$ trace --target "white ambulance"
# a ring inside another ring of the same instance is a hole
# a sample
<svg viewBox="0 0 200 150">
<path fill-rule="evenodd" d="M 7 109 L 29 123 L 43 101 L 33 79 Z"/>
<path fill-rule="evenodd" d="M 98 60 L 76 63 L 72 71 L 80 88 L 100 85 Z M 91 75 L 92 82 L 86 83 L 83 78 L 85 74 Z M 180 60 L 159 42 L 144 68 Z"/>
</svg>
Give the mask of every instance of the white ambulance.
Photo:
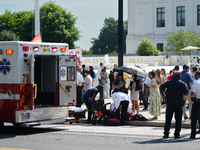
<svg viewBox="0 0 200 150">
<path fill-rule="evenodd" d="M 67 43 L 39 43 L 29 42 L 11 41 L 6 42 L 0 42 L 0 121 L 2 126 L 4 122 L 10 122 L 17 126 L 22 124 L 37 125 L 41 124 L 46 121 L 60 121 L 68 116 L 68 106 L 76 105 L 76 69 L 77 63 L 76 56 L 71 55 L 67 55 L 69 47 Z"/>
</svg>

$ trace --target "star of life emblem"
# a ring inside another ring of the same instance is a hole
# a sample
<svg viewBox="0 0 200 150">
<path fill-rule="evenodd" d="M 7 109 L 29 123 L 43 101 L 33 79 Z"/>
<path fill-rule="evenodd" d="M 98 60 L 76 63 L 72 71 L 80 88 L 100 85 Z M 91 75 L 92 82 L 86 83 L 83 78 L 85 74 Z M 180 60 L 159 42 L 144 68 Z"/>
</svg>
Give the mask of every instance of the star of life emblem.
<svg viewBox="0 0 200 150">
<path fill-rule="evenodd" d="M 10 65 L 11 65 L 10 61 L 4 58 L 3 60 L 0 60 L 0 74 L 2 71 L 4 76 L 5 74 L 6 76 L 7 72 L 9 73 L 11 69 Z"/>
<path fill-rule="evenodd" d="M 61 69 L 61 74 L 62 78 L 64 78 L 66 74 L 66 72 L 64 68 Z"/>
</svg>

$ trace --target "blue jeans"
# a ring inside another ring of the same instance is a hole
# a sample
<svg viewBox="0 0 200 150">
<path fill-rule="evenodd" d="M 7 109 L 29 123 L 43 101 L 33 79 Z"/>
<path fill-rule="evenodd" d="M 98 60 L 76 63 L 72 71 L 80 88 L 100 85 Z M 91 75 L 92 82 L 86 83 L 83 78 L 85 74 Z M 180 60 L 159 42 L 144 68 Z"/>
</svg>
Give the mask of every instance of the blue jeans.
<svg viewBox="0 0 200 150">
<path fill-rule="evenodd" d="M 144 109 L 147 109 L 148 107 L 148 105 L 144 95 L 144 92 L 140 91 L 139 94 L 139 96 L 143 102 L 144 106 Z M 142 90 L 142 89 L 141 88 L 141 90 Z"/>
<path fill-rule="evenodd" d="M 83 100 L 82 98 L 82 100 L 85 104 L 88 109 L 88 120 L 91 120 L 91 118 L 93 111 L 93 107 L 92 103 L 90 99 L 86 100 Z"/>
</svg>

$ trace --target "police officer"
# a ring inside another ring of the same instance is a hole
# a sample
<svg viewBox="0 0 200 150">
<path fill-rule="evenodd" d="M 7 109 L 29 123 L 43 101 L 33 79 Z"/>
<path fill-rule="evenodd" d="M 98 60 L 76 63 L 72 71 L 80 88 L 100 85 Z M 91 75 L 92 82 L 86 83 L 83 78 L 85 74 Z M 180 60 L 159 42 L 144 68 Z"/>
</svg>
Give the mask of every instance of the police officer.
<svg viewBox="0 0 200 150">
<path fill-rule="evenodd" d="M 190 97 L 193 102 L 194 102 L 192 106 L 191 122 L 191 134 L 190 139 L 195 139 L 196 133 L 196 128 L 197 120 L 199 120 L 200 118 L 200 73 L 198 70 L 195 74 L 195 76 L 196 80 L 195 80 L 193 85 L 192 86 L 191 91 L 191 95 Z M 193 96 L 197 95 L 196 96 L 196 97 Z"/>
<path fill-rule="evenodd" d="M 174 111 L 175 113 L 175 117 L 176 123 L 174 137 L 175 139 L 179 139 L 180 137 L 181 125 L 182 117 L 184 102 L 183 95 L 187 95 L 188 93 L 189 92 L 186 84 L 180 80 L 181 76 L 181 73 L 179 72 L 175 72 L 173 75 L 173 79 L 167 82 L 166 82 L 160 86 L 160 92 L 165 99 L 167 99 L 166 116 L 164 131 L 164 135 L 163 138 L 167 138 L 169 137 L 171 122 L 173 115 Z M 166 94 L 163 92 L 166 91 Z"/>
<path fill-rule="evenodd" d="M 98 85 L 97 87 L 90 88 L 85 91 L 82 95 L 81 98 L 82 102 L 84 102 L 88 109 L 88 118 L 87 123 L 91 123 L 91 118 L 93 107 L 93 105 L 92 104 L 95 99 L 95 98 L 99 91 L 100 92 L 103 88 L 103 87 L 102 85 Z"/>
</svg>

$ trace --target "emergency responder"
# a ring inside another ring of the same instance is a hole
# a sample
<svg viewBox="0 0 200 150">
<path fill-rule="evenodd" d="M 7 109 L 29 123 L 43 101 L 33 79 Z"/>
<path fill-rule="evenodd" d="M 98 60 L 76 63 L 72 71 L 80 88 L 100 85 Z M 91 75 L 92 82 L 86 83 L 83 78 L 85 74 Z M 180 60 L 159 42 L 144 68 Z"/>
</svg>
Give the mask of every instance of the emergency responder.
<svg viewBox="0 0 200 150">
<path fill-rule="evenodd" d="M 197 120 L 199 120 L 200 118 L 200 73 L 198 70 L 195 74 L 195 76 L 196 80 L 195 80 L 193 85 L 192 86 L 191 90 L 191 94 L 190 98 L 192 102 L 193 101 L 194 102 L 192 106 L 191 122 L 191 134 L 190 139 L 195 139 L 196 133 L 196 128 Z"/>
<path fill-rule="evenodd" d="M 95 99 L 95 98 L 99 91 L 100 92 L 103 88 L 103 87 L 102 85 L 98 85 L 97 87 L 90 88 L 85 91 L 82 95 L 81 98 L 82 102 L 84 102 L 88 109 L 88 118 L 87 123 L 91 123 L 91 118 L 93 106 L 92 104 Z"/>
<path fill-rule="evenodd" d="M 160 92 L 165 99 L 167 99 L 166 116 L 164 131 L 164 135 L 163 138 L 167 138 L 169 137 L 171 122 L 173 115 L 173 113 L 175 113 L 175 117 L 176 123 L 174 137 L 175 139 L 179 139 L 180 137 L 181 125 L 183 109 L 182 107 L 183 107 L 185 102 L 183 98 L 183 95 L 187 95 L 188 93 L 189 92 L 186 84 L 180 80 L 181 76 L 181 74 L 180 72 L 176 72 L 171 76 L 173 76 L 172 80 L 166 82 L 160 86 Z M 166 95 L 165 93 L 166 91 Z"/>
<path fill-rule="evenodd" d="M 83 76 L 81 74 L 81 68 L 79 67 L 77 67 L 77 103 L 76 107 L 81 107 L 81 101 L 82 89 L 85 82 L 84 83 Z"/>
</svg>

